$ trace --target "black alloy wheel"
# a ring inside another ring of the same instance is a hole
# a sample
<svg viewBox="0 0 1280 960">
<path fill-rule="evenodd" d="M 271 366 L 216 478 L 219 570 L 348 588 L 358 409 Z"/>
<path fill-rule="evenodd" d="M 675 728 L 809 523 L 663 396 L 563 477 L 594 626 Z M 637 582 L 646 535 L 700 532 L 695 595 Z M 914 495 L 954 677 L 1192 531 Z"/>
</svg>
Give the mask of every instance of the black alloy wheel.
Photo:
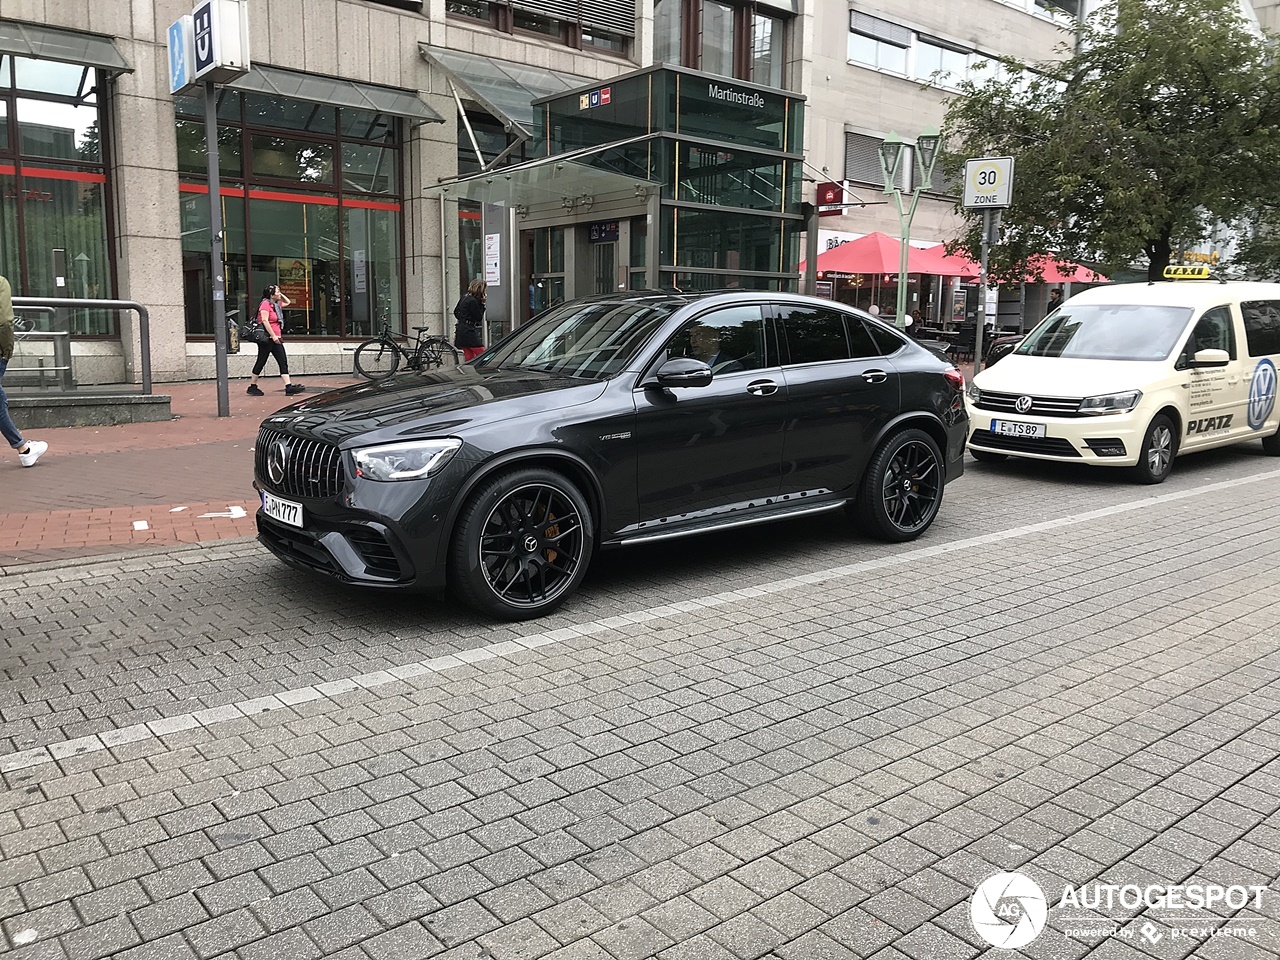
<svg viewBox="0 0 1280 960">
<path fill-rule="evenodd" d="M 1145 484 L 1157 484 L 1162 482 L 1169 476 L 1178 448 L 1178 439 L 1173 422 L 1166 414 L 1157 414 L 1152 420 L 1146 432 L 1141 448 L 1139 462 L 1131 469 L 1131 474 L 1137 482 Z"/>
<path fill-rule="evenodd" d="M 887 438 L 872 456 L 851 513 L 854 522 L 867 534 L 891 542 L 902 542 L 915 539 L 929 527 L 937 515 L 942 499 L 944 481 L 942 456 L 932 436 L 920 429 L 906 429 Z"/>
<path fill-rule="evenodd" d="M 401 359 L 400 351 L 393 345 L 379 339 L 371 339 L 363 342 L 357 347 L 354 357 L 354 365 L 357 372 L 368 379 L 377 381 L 388 378 L 396 372 Z"/>
<path fill-rule="evenodd" d="M 593 553 L 594 527 L 588 504 L 578 488 L 562 475 L 546 469 L 528 468 L 505 473 L 486 483 L 470 497 L 460 516 L 452 545 L 450 583 L 460 601 L 484 613 L 507 620 L 522 620 L 543 616 L 558 607 L 580 584 Z"/>
</svg>

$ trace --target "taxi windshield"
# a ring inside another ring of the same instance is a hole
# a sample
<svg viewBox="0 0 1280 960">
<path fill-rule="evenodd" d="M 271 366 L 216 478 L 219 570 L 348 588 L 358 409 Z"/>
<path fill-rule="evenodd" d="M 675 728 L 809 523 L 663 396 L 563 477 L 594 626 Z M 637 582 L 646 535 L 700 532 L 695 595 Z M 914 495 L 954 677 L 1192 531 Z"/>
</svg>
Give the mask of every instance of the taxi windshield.
<svg viewBox="0 0 1280 960">
<path fill-rule="evenodd" d="M 1126 361 L 1157 361 L 1169 359 L 1192 315 L 1191 308 L 1159 305 L 1123 304 L 1115 305 L 1069 304 L 1047 317 L 1013 353 L 1025 356 Z"/>
</svg>

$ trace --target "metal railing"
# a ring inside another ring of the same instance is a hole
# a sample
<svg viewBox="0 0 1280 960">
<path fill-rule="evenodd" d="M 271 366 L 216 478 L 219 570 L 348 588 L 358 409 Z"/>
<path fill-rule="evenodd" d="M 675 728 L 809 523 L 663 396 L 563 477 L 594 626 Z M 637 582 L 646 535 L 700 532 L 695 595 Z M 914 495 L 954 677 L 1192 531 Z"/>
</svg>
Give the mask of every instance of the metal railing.
<svg viewBox="0 0 1280 960">
<path fill-rule="evenodd" d="M 52 341 L 54 353 L 53 367 L 9 368 L 12 372 L 36 372 L 55 371 L 61 373 L 64 389 L 75 389 L 75 383 L 72 377 L 71 342 L 70 322 L 65 311 L 76 308 L 120 311 L 125 310 L 135 311 L 139 318 L 140 363 L 143 395 L 151 395 L 153 391 L 150 346 L 149 313 L 146 307 L 134 301 L 53 297 L 13 297 L 12 301 L 15 312 L 33 311 L 50 312 L 64 320 L 59 326 L 64 329 L 45 331 L 28 331 L 21 334 L 22 339 L 47 339 Z"/>
</svg>

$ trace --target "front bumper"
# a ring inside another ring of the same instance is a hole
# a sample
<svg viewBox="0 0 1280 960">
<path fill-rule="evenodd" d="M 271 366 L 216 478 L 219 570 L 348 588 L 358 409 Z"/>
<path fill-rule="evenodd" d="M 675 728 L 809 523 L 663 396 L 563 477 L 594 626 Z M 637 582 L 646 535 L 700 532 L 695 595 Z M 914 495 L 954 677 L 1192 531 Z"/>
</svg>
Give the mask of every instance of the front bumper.
<svg viewBox="0 0 1280 960">
<path fill-rule="evenodd" d="M 1149 416 L 1140 409 L 1124 414 L 1076 417 L 1055 417 L 1035 414 L 1025 415 L 980 409 L 966 400 L 970 432 L 968 444 L 970 449 L 1025 458 L 1061 462 L 1087 463 L 1100 466 L 1127 467 L 1138 463 Z M 992 432 L 992 420 L 1045 425 L 1045 437 L 1013 437 Z"/>
</svg>

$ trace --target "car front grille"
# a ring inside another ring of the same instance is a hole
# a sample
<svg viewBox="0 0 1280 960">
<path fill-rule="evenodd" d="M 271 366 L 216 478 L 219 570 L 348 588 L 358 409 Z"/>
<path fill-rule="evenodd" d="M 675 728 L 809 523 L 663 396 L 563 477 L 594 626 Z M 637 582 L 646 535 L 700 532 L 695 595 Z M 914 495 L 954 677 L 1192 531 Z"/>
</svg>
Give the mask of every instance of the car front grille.
<svg viewBox="0 0 1280 960">
<path fill-rule="evenodd" d="M 1000 393 L 983 390 L 978 401 L 973 405 L 979 409 L 1008 413 L 1016 413 L 1024 415 L 1036 415 L 1056 417 L 1078 417 L 1081 398 L 1048 397 L 1030 395 L 1031 407 L 1026 411 L 1016 410 L 1016 402 L 1024 394 Z"/>
<path fill-rule="evenodd" d="M 1040 454 L 1050 456 L 1079 458 L 1083 455 L 1066 439 L 1048 437 L 1042 438 L 1004 436 L 984 430 L 974 430 L 970 442 L 981 447 L 1018 453 Z"/>
<path fill-rule="evenodd" d="M 318 541 L 302 532 L 282 524 L 277 523 L 259 514 L 258 519 L 259 536 L 269 547 L 282 556 L 315 571 L 333 576 L 341 576 L 342 572 L 329 553 Z"/>
<path fill-rule="evenodd" d="M 262 480 L 274 491 L 286 496 L 315 499 L 329 499 L 339 496 L 344 484 L 344 472 L 341 452 L 333 445 L 317 440 L 295 437 L 264 426 L 259 433 L 255 455 L 255 469 L 257 477 Z"/>
</svg>

